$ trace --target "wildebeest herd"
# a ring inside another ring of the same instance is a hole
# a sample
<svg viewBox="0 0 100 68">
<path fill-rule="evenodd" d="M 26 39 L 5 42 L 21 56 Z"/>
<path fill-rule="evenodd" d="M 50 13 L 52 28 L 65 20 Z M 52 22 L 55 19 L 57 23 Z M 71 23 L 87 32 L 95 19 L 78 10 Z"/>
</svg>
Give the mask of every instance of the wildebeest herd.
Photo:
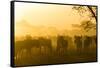
<svg viewBox="0 0 100 68">
<path fill-rule="evenodd" d="M 24 39 L 25 40 L 15 41 L 15 47 L 14 45 L 15 53 L 14 51 L 15 55 L 14 58 L 15 64 L 16 66 L 31 65 L 49 64 L 62 63 L 66 63 L 79 62 L 83 62 L 96 61 L 96 47 L 97 41 L 96 36 L 76 36 L 72 37 L 68 36 L 60 36 L 60 35 L 56 37 L 51 38 L 53 37 L 46 38 L 46 37 L 31 38 L 33 37 L 29 36 Z M 54 41 L 53 39 L 55 38 L 56 40 Z M 55 49 L 54 47 L 55 45 Z M 56 44 L 53 44 L 54 43 Z"/>
</svg>

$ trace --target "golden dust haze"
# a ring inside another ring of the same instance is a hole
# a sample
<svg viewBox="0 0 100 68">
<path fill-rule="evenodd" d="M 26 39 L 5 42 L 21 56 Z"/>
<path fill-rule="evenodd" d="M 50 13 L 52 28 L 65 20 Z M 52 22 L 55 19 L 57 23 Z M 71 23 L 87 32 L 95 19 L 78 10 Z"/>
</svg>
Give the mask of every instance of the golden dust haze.
<svg viewBox="0 0 100 68">
<path fill-rule="evenodd" d="M 91 21 L 92 22 L 88 24 L 86 23 L 90 22 L 89 12 L 88 11 L 82 14 L 85 16 L 81 16 L 75 9 L 71 9 L 76 5 L 67 5 L 51 4 L 33 3 L 15 2 L 14 13 L 14 34 L 14 54 L 13 58 L 14 56 L 13 62 L 14 60 L 14 66 L 24 67 L 25 66 L 33 65 L 56 64 L 63 63 L 63 64 L 67 63 L 86 62 L 92 62 L 97 61 L 97 51 L 96 46 L 97 42 L 96 29 L 92 29 L 87 32 L 84 28 L 88 26 L 89 25 L 95 26 L 95 24 L 90 24 L 95 22 L 95 20 Z M 81 24 L 83 28 L 83 30 L 80 26 Z M 75 26 L 76 25 L 80 25 L 78 26 L 80 27 Z M 91 26 L 87 27 L 90 28 L 90 27 Z M 84 24 L 85 21 L 85 26 Z"/>
<path fill-rule="evenodd" d="M 15 6 L 15 35 L 17 36 L 29 34 L 36 36 L 48 35 L 52 34 L 56 34 L 58 32 L 65 30 L 72 30 L 72 24 L 79 24 L 81 21 L 86 19 L 86 17 L 83 17 L 81 16 L 71 8 L 74 6 L 68 5 L 59 5 L 53 4 L 55 5 L 51 4 L 41 4 L 37 3 L 39 4 L 31 3 L 17 3 L 16 1 Z"/>
</svg>

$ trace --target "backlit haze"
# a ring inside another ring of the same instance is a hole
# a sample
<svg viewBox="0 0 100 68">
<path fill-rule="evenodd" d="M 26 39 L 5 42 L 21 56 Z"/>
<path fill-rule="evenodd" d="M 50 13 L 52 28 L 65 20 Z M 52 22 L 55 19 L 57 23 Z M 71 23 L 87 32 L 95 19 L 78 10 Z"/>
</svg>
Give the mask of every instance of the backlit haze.
<svg viewBox="0 0 100 68">
<path fill-rule="evenodd" d="M 22 3 L 16 2 L 15 5 L 15 36 L 24 36 L 28 34 L 32 36 L 46 36 L 50 35 L 53 36 L 59 34 L 67 34 L 71 35 L 71 34 L 73 35 L 75 33 L 80 34 L 78 33 L 82 33 L 82 31 L 80 31 L 80 32 L 74 29 L 73 30 L 72 24 L 80 24 L 80 23 L 82 20 L 86 20 L 87 18 L 88 17 L 83 17 L 78 14 L 78 13 L 71 8 L 74 6 L 68 5 L 63 5 L 51 4 L 47 4 L 31 3 Z M 94 33 L 93 31 L 92 34 Z M 91 34 L 90 32 L 89 34 Z"/>
</svg>

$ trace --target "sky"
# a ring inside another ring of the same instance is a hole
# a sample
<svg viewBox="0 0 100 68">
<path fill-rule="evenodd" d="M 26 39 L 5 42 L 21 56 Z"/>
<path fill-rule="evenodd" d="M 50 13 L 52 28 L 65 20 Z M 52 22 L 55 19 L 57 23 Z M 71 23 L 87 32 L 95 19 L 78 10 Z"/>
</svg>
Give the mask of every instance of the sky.
<svg viewBox="0 0 100 68">
<path fill-rule="evenodd" d="M 80 24 L 81 21 L 87 19 L 85 18 L 84 18 L 78 14 L 75 10 L 72 9 L 73 6 L 71 5 L 62 5 L 52 4 L 48 4 L 32 3 L 28 3 L 16 2 L 15 5 L 15 34 L 20 34 L 18 35 L 22 34 L 26 33 L 24 32 L 28 33 L 33 31 L 33 28 L 32 30 L 31 27 L 41 27 L 40 29 L 43 27 L 53 27 L 58 30 L 71 30 L 72 28 L 72 24 Z M 34 31 L 35 33 L 37 30 Z"/>
</svg>

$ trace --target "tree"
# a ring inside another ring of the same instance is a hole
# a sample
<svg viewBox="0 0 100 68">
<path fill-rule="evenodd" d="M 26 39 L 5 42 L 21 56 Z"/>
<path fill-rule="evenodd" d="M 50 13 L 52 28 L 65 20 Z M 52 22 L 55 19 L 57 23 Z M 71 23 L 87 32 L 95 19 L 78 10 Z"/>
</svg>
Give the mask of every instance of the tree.
<svg viewBox="0 0 100 68">
<path fill-rule="evenodd" d="M 74 27 L 80 27 L 86 31 L 89 31 L 91 29 L 96 29 L 97 16 L 96 9 L 98 7 L 92 6 L 73 6 L 73 9 L 77 10 L 80 15 L 82 16 L 86 16 L 86 13 L 89 19 L 81 22 L 80 24 L 73 24 Z M 93 18 L 95 21 L 96 22 L 93 22 Z"/>
</svg>

